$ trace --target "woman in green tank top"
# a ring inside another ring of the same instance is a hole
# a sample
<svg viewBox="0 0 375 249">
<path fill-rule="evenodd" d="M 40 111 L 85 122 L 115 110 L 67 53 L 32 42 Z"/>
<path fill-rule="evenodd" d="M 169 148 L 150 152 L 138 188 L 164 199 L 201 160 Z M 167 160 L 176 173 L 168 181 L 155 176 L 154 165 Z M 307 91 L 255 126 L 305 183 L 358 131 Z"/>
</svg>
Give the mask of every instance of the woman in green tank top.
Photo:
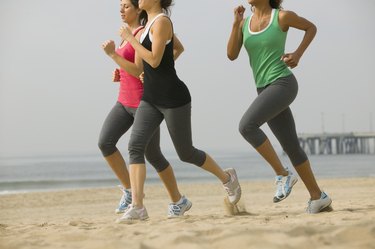
<svg viewBox="0 0 375 249">
<path fill-rule="evenodd" d="M 291 11 L 281 10 L 281 0 L 247 0 L 252 9 L 252 15 L 244 19 L 245 8 L 239 5 L 234 11 L 234 21 L 227 47 L 227 55 L 230 60 L 235 60 L 238 56 L 242 46 L 246 49 L 257 89 L 258 95 L 243 116 L 240 122 L 239 129 L 242 135 L 272 167 L 276 175 L 276 192 L 272 202 L 279 202 L 285 199 L 291 192 L 293 185 L 299 180 L 292 172 L 283 166 L 268 138 L 260 128 L 263 124 L 267 123 L 285 151 L 310 194 L 310 198 L 306 212 L 311 213 L 317 213 L 329 208 L 332 201 L 329 196 L 320 189 L 316 181 L 305 152 L 300 146 L 292 113 L 289 107 L 297 95 L 298 85 L 291 69 L 297 66 L 302 56 L 316 34 L 316 28 L 314 24 Z M 296 51 L 290 53 L 284 53 L 288 28 L 294 28 L 306 32 Z"/>
</svg>

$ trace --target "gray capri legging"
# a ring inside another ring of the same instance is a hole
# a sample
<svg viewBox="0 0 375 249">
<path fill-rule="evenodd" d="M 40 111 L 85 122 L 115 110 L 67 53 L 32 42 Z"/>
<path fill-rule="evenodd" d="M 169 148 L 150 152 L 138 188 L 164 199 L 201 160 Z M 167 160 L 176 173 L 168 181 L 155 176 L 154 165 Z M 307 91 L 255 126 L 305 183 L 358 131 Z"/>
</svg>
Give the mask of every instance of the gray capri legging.
<svg viewBox="0 0 375 249">
<path fill-rule="evenodd" d="M 191 163 L 201 167 L 206 159 L 206 153 L 195 148 L 192 143 L 191 122 L 191 102 L 183 106 L 175 108 L 164 108 L 154 105 L 142 100 L 138 108 L 133 126 L 128 148 L 130 157 L 130 164 L 144 164 L 144 155 L 145 148 L 155 131 L 157 131 L 162 121 L 165 120 L 169 133 L 179 158 L 184 162 Z"/>
<path fill-rule="evenodd" d="M 267 138 L 263 131 L 260 128 L 266 121 L 271 130 L 278 140 L 294 166 L 298 166 L 307 160 L 306 154 L 300 145 L 296 131 L 294 119 L 289 105 L 294 101 L 298 91 L 298 84 L 296 79 L 293 74 L 280 78 L 265 87 L 257 89 L 258 95 L 243 116 L 239 125 L 239 130 L 243 137 L 255 148 L 257 148 L 265 142 Z"/>
<path fill-rule="evenodd" d="M 103 125 L 100 133 L 98 145 L 104 157 L 110 156 L 118 150 L 116 146 L 118 141 L 128 130 L 133 124 L 137 108 L 132 108 L 124 106 L 121 103 L 117 102 L 116 103 L 106 118 Z M 159 172 L 163 171 L 169 164 L 161 152 L 160 147 L 160 130 L 161 129 L 157 128 L 150 139 L 146 147 L 145 154 L 146 158 L 155 169 Z"/>
</svg>

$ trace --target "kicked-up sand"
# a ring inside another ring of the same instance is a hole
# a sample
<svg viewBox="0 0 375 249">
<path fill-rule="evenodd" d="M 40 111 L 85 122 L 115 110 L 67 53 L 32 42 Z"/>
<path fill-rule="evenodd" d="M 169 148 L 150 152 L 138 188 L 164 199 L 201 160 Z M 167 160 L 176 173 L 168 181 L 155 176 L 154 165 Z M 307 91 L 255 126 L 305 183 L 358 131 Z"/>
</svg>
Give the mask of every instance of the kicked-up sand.
<svg viewBox="0 0 375 249">
<path fill-rule="evenodd" d="M 87 249 L 154 249 L 158 248 L 199 249 L 243 249 L 247 248 L 268 249 L 292 248 L 305 249 L 327 248 L 348 249 L 375 249 L 375 178 L 355 178 L 353 179 L 320 179 L 319 184 L 333 199 L 333 211 L 316 214 L 305 214 L 309 194 L 301 181 L 296 184 L 290 196 L 285 201 L 275 204 L 271 201 L 275 190 L 272 181 L 255 181 L 241 182 L 243 195 L 240 205 L 245 206 L 248 213 L 237 216 L 229 215 L 224 205 L 224 191 L 219 183 L 180 184 L 180 189 L 194 204 L 183 218 L 167 219 L 167 207 L 169 200 L 163 185 L 146 185 L 145 191 L 146 195 L 145 204 L 150 218 L 146 221 L 129 224 L 118 224 L 114 222 L 119 216 L 114 211 L 122 193 L 116 188 L 73 190 L 5 195 L 0 196 L 0 249 L 9 249 L 33 248 L 38 249 L 50 248 Z"/>
</svg>

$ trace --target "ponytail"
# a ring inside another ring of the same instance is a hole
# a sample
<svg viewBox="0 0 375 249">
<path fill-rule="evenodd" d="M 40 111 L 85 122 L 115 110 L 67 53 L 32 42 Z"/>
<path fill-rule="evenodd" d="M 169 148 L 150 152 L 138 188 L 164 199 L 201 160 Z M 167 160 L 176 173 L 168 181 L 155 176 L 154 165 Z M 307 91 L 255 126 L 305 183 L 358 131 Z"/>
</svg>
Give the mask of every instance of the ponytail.
<svg viewBox="0 0 375 249">
<path fill-rule="evenodd" d="M 275 9 L 280 9 L 281 7 L 282 9 L 281 4 L 283 0 L 269 0 L 269 3 L 271 7 Z"/>
</svg>

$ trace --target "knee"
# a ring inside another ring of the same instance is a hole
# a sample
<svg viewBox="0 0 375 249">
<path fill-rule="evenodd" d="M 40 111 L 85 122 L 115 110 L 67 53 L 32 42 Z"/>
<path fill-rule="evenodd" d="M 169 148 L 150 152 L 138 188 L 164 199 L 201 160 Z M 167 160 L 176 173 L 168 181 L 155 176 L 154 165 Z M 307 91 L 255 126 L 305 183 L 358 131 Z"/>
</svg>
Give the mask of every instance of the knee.
<svg viewBox="0 0 375 249">
<path fill-rule="evenodd" d="M 132 140 L 130 140 L 128 145 L 128 149 L 129 155 L 134 155 L 141 154 L 143 156 L 145 151 L 144 147 L 140 144 Z"/>
<path fill-rule="evenodd" d="M 145 145 L 144 145 L 137 140 L 131 138 L 128 145 L 128 149 L 130 160 L 130 164 L 133 164 L 144 163 Z"/>
<path fill-rule="evenodd" d="M 160 151 L 152 151 L 146 150 L 145 155 L 146 158 L 149 163 L 154 167 L 157 172 L 161 172 L 165 170 L 169 165 L 169 163 L 165 158 Z"/>
<path fill-rule="evenodd" d="M 252 121 L 248 122 L 245 122 L 241 121 L 239 125 L 239 131 L 242 136 L 246 138 L 248 138 L 252 133 L 258 129 L 259 129 L 259 127 L 256 123 Z"/>
<path fill-rule="evenodd" d="M 117 151 L 116 145 L 113 143 L 112 142 L 101 139 L 99 139 L 98 146 L 102 153 L 104 157 L 110 156 L 112 154 Z"/>
<path fill-rule="evenodd" d="M 188 163 L 192 163 L 192 159 L 193 157 L 192 153 L 179 153 L 178 155 L 180 160 L 183 162 Z"/>
<path fill-rule="evenodd" d="M 178 152 L 178 157 L 179 155 L 180 160 L 186 163 L 193 164 L 200 167 L 203 165 L 206 158 L 206 153 L 193 147 L 191 150 L 184 151 L 182 152 Z"/>
</svg>

